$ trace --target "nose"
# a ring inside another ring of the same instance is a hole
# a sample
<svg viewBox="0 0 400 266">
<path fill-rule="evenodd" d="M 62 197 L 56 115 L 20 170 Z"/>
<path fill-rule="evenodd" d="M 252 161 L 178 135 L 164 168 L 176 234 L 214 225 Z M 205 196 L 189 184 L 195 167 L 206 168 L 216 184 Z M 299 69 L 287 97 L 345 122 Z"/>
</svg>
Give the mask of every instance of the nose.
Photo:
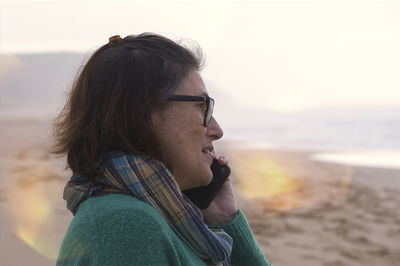
<svg viewBox="0 0 400 266">
<path fill-rule="evenodd" d="M 218 140 L 218 139 L 222 138 L 223 134 L 223 130 L 222 129 L 218 123 L 213 116 L 211 119 L 207 128 L 206 136 L 214 140 Z"/>
</svg>

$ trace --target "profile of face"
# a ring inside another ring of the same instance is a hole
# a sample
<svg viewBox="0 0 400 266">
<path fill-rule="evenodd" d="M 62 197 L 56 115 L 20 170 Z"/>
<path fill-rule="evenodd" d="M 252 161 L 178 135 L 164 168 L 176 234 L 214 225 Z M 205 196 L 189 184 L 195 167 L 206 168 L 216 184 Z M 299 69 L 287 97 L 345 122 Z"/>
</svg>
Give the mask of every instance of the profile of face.
<svg viewBox="0 0 400 266">
<path fill-rule="evenodd" d="M 181 190 L 184 190 L 206 185 L 210 183 L 212 179 L 212 174 L 210 167 L 213 159 L 216 155 L 213 147 L 212 142 L 219 139 L 223 136 L 223 132 L 216 120 L 212 117 L 207 127 L 203 127 L 204 113 L 204 106 L 202 102 L 179 101 L 169 101 L 165 110 L 152 112 L 152 121 L 156 136 L 161 146 L 163 152 L 168 159 L 172 167 L 172 172 Z M 174 95 L 180 95 L 199 96 L 208 95 L 205 85 L 198 71 L 194 70 L 189 73 L 183 83 L 174 93 Z"/>
</svg>

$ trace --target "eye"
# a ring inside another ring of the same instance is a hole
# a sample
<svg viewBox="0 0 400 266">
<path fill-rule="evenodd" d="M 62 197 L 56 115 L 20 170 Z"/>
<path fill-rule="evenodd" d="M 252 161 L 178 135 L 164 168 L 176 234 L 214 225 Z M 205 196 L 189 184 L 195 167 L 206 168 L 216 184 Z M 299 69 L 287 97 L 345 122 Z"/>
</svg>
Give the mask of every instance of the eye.
<svg viewBox="0 0 400 266">
<path fill-rule="evenodd" d="M 204 102 L 202 103 L 200 103 L 199 105 L 203 110 L 204 108 Z"/>
</svg>

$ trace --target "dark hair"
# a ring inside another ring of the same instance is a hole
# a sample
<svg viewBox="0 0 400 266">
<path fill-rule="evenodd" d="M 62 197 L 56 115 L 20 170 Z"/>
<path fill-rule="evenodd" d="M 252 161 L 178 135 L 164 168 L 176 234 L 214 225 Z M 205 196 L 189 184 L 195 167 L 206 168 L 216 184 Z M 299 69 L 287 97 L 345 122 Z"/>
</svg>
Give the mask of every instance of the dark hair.
<svg viewBox="0 0 400 266">
<path fill-rule="evenodd" d="M 162 152 L 152 129 L 151 117 L 152 111 L 161 110 L 165 107 L 168 98 L 180 85 L 191 70 L 201 70 L 203 62 L 199 46 L 189 49 L 171 40 L 159 35 L 151 33 L 143 33 L 137 36 L 131 35 L 126 37 L 118 44 L 107 44 L 95 51 L 77 77 L 73 85 L 67 101 L 62 111 L 54 122 L 54 133 L 55 141 L 52 152 L 56 154 L 67 155 L 67 166 L 73 171 L 89 178 L 95 183 L 95 164 L 105 152 L 112 150 L 121 150 L 135 154 L 146 154 L 165 163 Z"/>
</svg>

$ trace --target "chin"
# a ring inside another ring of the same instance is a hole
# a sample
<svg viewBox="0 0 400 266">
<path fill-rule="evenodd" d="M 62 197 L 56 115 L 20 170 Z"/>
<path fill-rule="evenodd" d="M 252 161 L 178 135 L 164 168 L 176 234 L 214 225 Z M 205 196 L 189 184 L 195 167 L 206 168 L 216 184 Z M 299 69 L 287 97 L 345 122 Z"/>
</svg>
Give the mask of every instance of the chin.
<svg viewBox="0 0 400 266">
<path fill-rule="evenodd" d="M 206 171 L 204 171 L 203 179 L 202 180 L 202 185 L 200 186 L 205 186 L 209 184 L 212 181 L 213 175 L 211 170 L 209 166 Z"/>
<path fill-rule="evenodd" d="M 207 185 L 211 182 L 213 178 L 213 174 L 211 170 L 212 159 L 207 156 L 207 160 L 201 162 L 201 166 L 202 170 L 198 171 L 202 173 L 199 180 L 201 180 L 201 186 L 203 186 Z"/>
<path fill-rule="evenodd" d="M 196 182 L 192 182 L 190 187 L 186 189 L 190 189 L 205 186 L 209 184 L 212 180 L 213 176 L 211 169 L 208 167 L 203 167 L 197 171 L 198 175 L 191 177 L 194 179 L 192 179 L 193 181 L 196 180 Z"/>
<path fill-rule="evenodd" d="M 184 174 L 180 175 L 186 177 L 183 179 L 188 180 L 192 180 L 188 182 L 184 182 L 187 184 L 183 190 L 185 190 L 199 187 L 208 185 L 212 180 L 213 179 L 213 175 L 210 167 L 211 163 L 208 161 L 201 161 L 196 163 L 198 165 L 192 164 L 192 167 L 185 169 L 186 174 Z"/>
</svg>

